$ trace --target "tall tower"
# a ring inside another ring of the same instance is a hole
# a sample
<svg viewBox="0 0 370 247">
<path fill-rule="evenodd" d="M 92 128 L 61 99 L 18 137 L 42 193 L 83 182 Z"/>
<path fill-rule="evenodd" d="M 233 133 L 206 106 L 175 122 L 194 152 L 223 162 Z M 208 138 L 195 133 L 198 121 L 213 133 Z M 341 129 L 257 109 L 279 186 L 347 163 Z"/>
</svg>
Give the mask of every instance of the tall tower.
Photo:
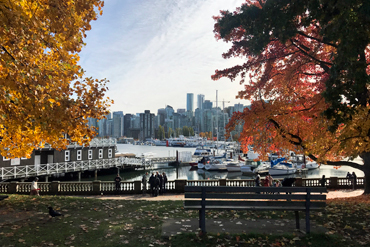
<svg viewBox="0 0 370 247">
<path fill-rule="evenodd" d="M 197 97 L 197 108 L 201 110 L 202 108 L 203 110 L 203 105 L 205 96 L 201 94 L 198 94 Z"/>
<path fill-rule="evenodd" d="M 194 94 L 192 93 L 188 93 L 187 96 L 187 109 L 185 110 L 193 112 L 194 110 Z"/>
</svg>

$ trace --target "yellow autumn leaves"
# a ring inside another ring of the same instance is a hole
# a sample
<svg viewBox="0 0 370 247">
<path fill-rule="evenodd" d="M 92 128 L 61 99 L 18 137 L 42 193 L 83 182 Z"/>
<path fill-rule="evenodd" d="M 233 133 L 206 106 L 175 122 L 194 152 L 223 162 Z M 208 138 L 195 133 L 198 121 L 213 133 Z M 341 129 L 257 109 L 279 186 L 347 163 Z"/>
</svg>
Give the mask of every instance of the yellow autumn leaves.
<svg viewBox="0 0 370 247">
<path fill-rule="evenodd" d="M 97 0 L 51 1 L 11 0 L 9 1 L 0 1 L 0 111 L 1 126 L 0 135 L 0 149 L 1 155 L 11 157 L 23 157 L 30 154 L 35 147 L 39 147 L 43 143 L 48 143 L 57 148 L 65 148 L 67 142 L 62 139 L 64 133 L 68 134 L 72 140 L 84 145 L 94 136 L 94 131 L 90 130 L 86 124 L 86 118 L 90 117 L 99 119 L 106 114 L 112 101 L 105 97 L 107 79 L 99 80 L 91 78 L 83 78 L 84 74 L 82 69 L 77 63 L 79 59 L 78 53 L 84 45 L 83 40 L 86 31 L 91 29 L 90 21 L 96 20 L 102 9 L 104 2 Z"/>
</svg>

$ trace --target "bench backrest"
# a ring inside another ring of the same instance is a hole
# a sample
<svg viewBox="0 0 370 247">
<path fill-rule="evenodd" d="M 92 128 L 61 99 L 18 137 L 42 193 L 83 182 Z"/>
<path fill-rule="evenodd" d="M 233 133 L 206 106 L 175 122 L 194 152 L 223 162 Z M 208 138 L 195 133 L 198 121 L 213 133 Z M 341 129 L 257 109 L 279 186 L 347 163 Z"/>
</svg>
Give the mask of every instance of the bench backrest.
<svg viewBox="0 0 370 247">
<path fill-rule="evenodd" d="M 277 210 L 304 210 L 308 208 L 313 209 L 320 209 L 326 206 L 326 195 L 321 193 L 326 193 L 327 191 L 325 187 L 240 187 L 218 186 L 185 186 L 185 199 L 184 204 L 185 208 L 198 208 L 202 207 L 206 208 L 215 209 L 219 208 L 222 209 L 228 208 L 233 209 L 244 209 L 266 210 L 270 209 Z"/>
</svg>

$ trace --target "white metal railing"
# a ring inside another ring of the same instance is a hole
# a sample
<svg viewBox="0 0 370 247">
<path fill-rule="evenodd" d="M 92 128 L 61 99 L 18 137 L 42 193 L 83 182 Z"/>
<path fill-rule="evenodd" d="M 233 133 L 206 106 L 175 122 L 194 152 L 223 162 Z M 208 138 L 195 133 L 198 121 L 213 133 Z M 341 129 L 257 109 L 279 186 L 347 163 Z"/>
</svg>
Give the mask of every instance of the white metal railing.
<svg viewBox="0 0 370 247">
<path fill-rule="evenodd" d="M 151 167 L 154 162 L 158 163 L 163 162 L 167 162 L 175 160 L 175 157 L 170 157 L 150 159 L 146 158 L 139 158 L 117 157 L 118 158 L 106 159 L 100 159 L 79 161 L 65 162 L 47 164 L 43 164 L 22 166 L 2 167 L 0 170 L 1 179 L 19 178 L 53 174 L 62 173 L 81 171 L 115 167 L 124 166 Z"/>
</svg>

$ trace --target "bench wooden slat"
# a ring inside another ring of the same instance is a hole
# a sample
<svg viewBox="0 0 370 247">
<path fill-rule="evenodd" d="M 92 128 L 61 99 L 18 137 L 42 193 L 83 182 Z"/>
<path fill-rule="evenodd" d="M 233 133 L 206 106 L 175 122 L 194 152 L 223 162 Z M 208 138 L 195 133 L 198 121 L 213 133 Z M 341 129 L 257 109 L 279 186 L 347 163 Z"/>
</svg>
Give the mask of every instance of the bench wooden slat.
<svg viewBox="0 0 370 247">
<path fill-rule="evenodd" d="M 290 193 L 299 192 L 306 192 L 308 188 L 312 193 L 327 193 L 327 191 L 326 187 L 241 187 L 221 186 L 185 186 L 185 192 L 200 192 L 203 187 L 207 193 L 210 192 L 281 192 L 279 193 L 286 192 L 292 192 Z"/>
<path fill-rule="evenodd" d="M 233 193 L 207 193 L 206 196 L 207 199 L 260 199 L 291 200 L 305 200 L 306 198 L 306 194 L 270 194 L 240 193 L 239 194 Z M 190 198 L 194 199 L 197 198 L 201 199 L 202 197 L 201 193 L 185 193 L 185 198 Z M 315 194 L 311 195 L 311 200 L 326 200 L 326 195 L 322 194 Z"/>
<path fill-rule="evenodd" d="M 292 207 L 305 208 L 306 206 L 306 202 L 304 201 L 241 201 L 219 200 L 206 200 L 205 203 L 205 209 L 208 209 L 213 206 L 223 206 L 228 207 L 232 209 L 237 206 L 240 207 L 244 207 L 248 208 L 253 207 L 264 207 L 275 208 Z M 184 207 L 195 206 L 201 205 L 202 201 L 200 200 L 186 200 L 184 204 Z M 325 207 L 326 203 L 327 202 L 319 201 L 314 201 L 310 203 L 310 208 L 313 207 Z"/>
</svg>

